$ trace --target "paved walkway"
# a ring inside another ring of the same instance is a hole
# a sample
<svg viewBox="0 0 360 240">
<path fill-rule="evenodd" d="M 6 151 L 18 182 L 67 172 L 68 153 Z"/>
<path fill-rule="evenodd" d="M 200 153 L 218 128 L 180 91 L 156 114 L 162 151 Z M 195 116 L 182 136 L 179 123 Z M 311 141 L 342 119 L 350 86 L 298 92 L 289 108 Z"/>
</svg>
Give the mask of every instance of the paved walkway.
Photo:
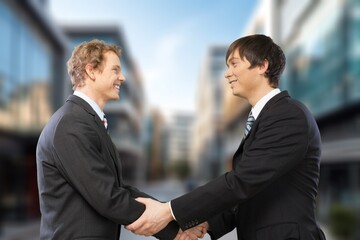
<svg viewBox="0 0 360 240">
<path fill-rule="evenodd" d="M 4 224 L 0 233 L 0 240 L 39 240 L 39 220 L 34 221 L 23 223 L 8 223 Z M 165 181 L 156 183 L 140 185 L 139 189 L 153 196 L 162 201 L 167 201 L 177 197 L 185 193 L 186 189 L 184 187 L 180 182 L 174 181 Z M 138 236 L 133 234 L 129 231 L 123 228 L 121 235 L 120 240 L 151 240 L 156 239 L 153 237 L 146 237 Z M 235 240 L 237 239 L 235 230 L 223 237 L 219 240 Z M 327 237 L 327 240 L 336 240 L 330 236 L 328 231 L 326 228 L 322 227 Z M 206 240 L 210 240 L 210 238 L 207 234 L 203 239 Z"/>
</svg>

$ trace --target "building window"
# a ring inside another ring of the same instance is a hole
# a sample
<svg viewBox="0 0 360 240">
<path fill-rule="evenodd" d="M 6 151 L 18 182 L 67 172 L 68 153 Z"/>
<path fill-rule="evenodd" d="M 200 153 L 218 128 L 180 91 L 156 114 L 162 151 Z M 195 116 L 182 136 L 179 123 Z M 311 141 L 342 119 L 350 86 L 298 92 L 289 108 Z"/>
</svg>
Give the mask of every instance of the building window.
<svg viewBox="0 0 360 240">
<path fill-rule="evenodd" d="M 26 25 L 25 21 L 17 16 L 15 11 L 4 3 L 0 1 L 0 27 L 2 34 L 0 41 L 0 111 L 1 113 L 0 128 L 14 129 L 27 132 L 41 129 L 48 119 L 52 111 L 50 108 L 50 87 L 52 58 L 46 44 L 36 35 L 34 29 Z"/>
</svg>

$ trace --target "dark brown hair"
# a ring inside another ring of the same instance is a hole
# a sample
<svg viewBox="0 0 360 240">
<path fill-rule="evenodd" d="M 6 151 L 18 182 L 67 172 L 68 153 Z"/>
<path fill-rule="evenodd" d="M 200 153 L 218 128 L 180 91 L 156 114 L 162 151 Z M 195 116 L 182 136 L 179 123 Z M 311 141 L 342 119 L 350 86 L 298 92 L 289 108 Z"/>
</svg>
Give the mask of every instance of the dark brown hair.
<svg viewBox="0 0 360 240">
<path fill-rule="evenodd" d="M 230 45 L 227 51 L 226 58 L 226 62 L 229 57 L 234 51 L 238 51 L 240 56 L 243 60 L 244 56 L 251 64 L 250 68 L 262 65 L 265 60 L 267 60 L 269 65 L 265 75 L 269 79 L 269 84 L 273 87 L 278 87 L 280 77 L 285 67 L 286 59 L 284 54 L 281 48 L 276 44 L 273 41 L 270 37 L 260 34 L 256 34 L 243 37 L 236 40 Z"/>
</svg>

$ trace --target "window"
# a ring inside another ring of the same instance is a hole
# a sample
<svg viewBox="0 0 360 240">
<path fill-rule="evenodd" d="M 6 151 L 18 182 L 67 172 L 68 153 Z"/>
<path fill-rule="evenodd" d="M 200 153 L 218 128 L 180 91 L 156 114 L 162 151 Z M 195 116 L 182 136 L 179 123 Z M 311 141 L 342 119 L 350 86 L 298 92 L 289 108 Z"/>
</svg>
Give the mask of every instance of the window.
<svg viewBox="0 0 360 240">
<path fill-rule="evenodd" d="M 16 16 L 16 12 L 0 1 L 0 27 L 2 34 L 0 41 L 0 104 L 0 110 L 2 117 L 0 121 L 0 128 L 4 128 L 13 129 L 26 132 L 41 129 L 51 115 L 52 111 L 49 104 L 52 57 L 47 46 L 35 33 L 34 29 L 30 28 L 23 20 Z"/>
</svg>

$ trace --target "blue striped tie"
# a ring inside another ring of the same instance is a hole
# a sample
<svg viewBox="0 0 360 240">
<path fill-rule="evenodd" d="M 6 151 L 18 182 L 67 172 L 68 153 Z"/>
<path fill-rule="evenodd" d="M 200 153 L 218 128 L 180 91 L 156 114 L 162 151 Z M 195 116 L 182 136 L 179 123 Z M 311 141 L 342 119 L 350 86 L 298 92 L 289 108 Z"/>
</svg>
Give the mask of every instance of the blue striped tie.
<svg viewBox="0 0 360 240">
<path fill-rule="evenodd" d="M 253 116 L 251 111 L 250 111 L 246 124 L 244 131 L 244 139 L 250 131 L 253 124 L 255 120 L 254 116 Z"/>
</svg>

